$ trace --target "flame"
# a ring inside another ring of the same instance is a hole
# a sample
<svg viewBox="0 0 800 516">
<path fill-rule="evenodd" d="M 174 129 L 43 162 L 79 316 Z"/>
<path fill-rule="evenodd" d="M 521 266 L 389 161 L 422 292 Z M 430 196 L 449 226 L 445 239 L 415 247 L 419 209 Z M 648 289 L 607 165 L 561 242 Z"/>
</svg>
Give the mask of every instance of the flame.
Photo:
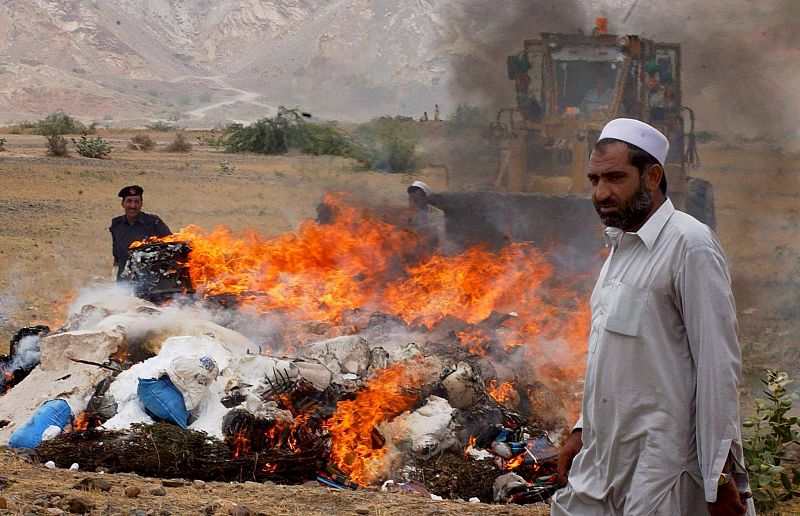
<svg viewBox="0 0 800 516">
<path fill-rule="evenodd" d="M 433 325 L 451 315 L 475 326 L 458 335 L 465 350 L 474 354 L 515 354 L 515 358 L 533 363 L 547 386 L 566 396 L 565 403 L 574 417 L 578 414 L 580 401 L 574 396 L 576 381 L 583 377 L 589 318 L 588 300 L 576 294 L 573 288 L 559 279 L 546 256 L 529 243 L 513 243 L 496 252 L 478 246 L 456 254 L 420 255 L 421 237 L 408 227 L 387 223 L 366 209 L 357 208 L 345 194 L 327 194 L 324 199 L 335 215 L 332 224 L 318 225 L 312 221 L 304 222 L 297 231 L 269 238 L 251 230 L 236 234 L 221 226 L 208 233 L 193 225 L 161 240 L 168 242 L 189 241 L 192 247 L 187 264 L 194 288 L 201 297 L 233 296 L 240 305 L 250 307 L 261 313 L 276 313 L 290 321 L 317 321 L 332 325 L 330 336 L 357 331 L 346 318 L 355 311 L 388 313 L 401 317 L 408 325 Z M 519 316 L 504 321 L 499 329 L 477 326 L 494 312 L 506 313 L 514 310 Z M 296 332 L 284 332 L 288 349 L 302 348 L 306 337 Z"/>
<path fill-rule="evenodd" d="M 72 431 L 83 431 L 87 430 L 91 428 L 95 428 L 101 424 L 101 421 L 96 418 L 94 418 L 87 412 L 83 410 L 78 416 L 72 426 Z"/>
<path fill-rule="evenodd" d="M 419 386 L 423 380 L 415 372 L 412 365 L 397 363 L 383 370 L 373 379 L 365 383 L 365 387 L 353 400 L 339 401 L 336 413 L 328 420 L 327 427 L 331 437 L 331 460 L 341 470 L 350 476 L 353 481 L 363 485 L 378 479 L 384 474 L 386 450 L 384 446 L 376 447 L 372 436 L 374 429 L 379 423 L 390 420 L 411 407 L 418 397 L 418 393 L 407 391 Z"/>
<path fill-rule="evenodd" d="M 3 373 L 5 378 L 5 389 L 3 393 L 0 393 L 0 395 L 4 395 L 8 393 L 12 388 L 11 382 L 14 380 L 14 375 L 13 371 L 7 371 Z"/>
<path fill-rule="evenodd" d="M 244 431 L 239 431 L 234 433 L 232 437 L 233 455 L 234 459 L 238 459 L 240 455 L 248 453 L 250 450 L 250 439 L 246 435 Z"/>
<path fill-rule="evenodd" d="M 518 395 L 515 388 L 511 382 L 505 382 L 497 386 L 497 380 L 492 380 L 489 385 L 489 395 L 499 403 L 504 404 L 511 402 L 515 399 L 518 399 Z"/>
<path fill-rule="evenodd" d="M 470 436 L 468 444 L 464 451 L 464 457 L 466 458 L 475 447 L 476 441 L 476 437 L 474 436 Z"/>
<path fill-rule="evenodd" d="M 507 470 L 511 470 L 515 469 L 524 463 L 524 459 L 523 455 L 519 455 L 505 463 L 505 469 Z"/>
</svg>

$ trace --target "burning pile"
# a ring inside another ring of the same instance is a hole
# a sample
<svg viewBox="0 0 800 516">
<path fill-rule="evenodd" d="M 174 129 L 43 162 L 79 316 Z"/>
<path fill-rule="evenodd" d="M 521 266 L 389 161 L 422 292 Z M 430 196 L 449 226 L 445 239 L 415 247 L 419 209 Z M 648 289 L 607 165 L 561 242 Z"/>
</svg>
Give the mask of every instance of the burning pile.
<svg viewBox="0 0 800 516">
<path fill-rule="evenodd" d="M 206 432 L 228 444 L 231 465 L 251 465 L 254 478 L 293 482 L 314 479 L 343 489 L 390 480 L 408 489 L 433 462 L 450 455 L 463 463 L 483 459 L 498 478 L 494 498 L 534 501 L 553 486 L 545 464 L 553 455 L 552 441 L 576 415 L 578 403 L 572 392 L 582 373 L 587 332 L 587 307 L 575 292 L 576 280 L 561 281 L 543 253 L 526 244 L 510 244 L 496 252 L 477 247 L 450 254 L 432 252 L 411 228 L 387 223 L 368 210 L 352 206 L 344 196 L 325 197 L 334 217 L 330 224 L 305 223 L 294 233 L 268 238 L 250 231 L 237 236 L 223 227 L 208 233 L 191 226 L 158 242 L 144 243 L 138 251 L 149 281 L 162 295 L 172 287 L 165 277 L 179 278 L 178 292 L 193 293 L 193 299 L 157 306 L 130 298 L 86 305 L 62 328 L 42 341 L 43 369 L 58 356 L 73 360 L 71 367 L 92 368 L 91 383 L 61 395 L 79 421 L 57 422 L 55 432 L 86 428 L 95 439 L 104 439 L 102 429 L 123 431 L 138 423 L 165 420 L 179 426 Z M 23 382 L 0 401 L 0 412 L 12 407 L 33 390 Z M 76 439 L 62 436 L 46 446 L 66 455 Z M 104 357 L 98 359 L 96 339 L 111 342 Z M 47 343 L 59 337 L 73 346 L 55 348 Z M 514 470 L 523 477 L 502 475 Z M 166 267 L 159 252 L 172 262 Z"/>
</svg>

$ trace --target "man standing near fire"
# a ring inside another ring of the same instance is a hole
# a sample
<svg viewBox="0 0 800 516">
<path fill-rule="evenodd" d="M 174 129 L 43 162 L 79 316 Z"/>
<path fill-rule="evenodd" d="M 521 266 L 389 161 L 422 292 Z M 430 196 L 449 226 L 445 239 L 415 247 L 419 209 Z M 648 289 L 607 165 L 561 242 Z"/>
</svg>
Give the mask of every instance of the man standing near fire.
<svg viewBox="0 0 800 516">
<path fill-rule="evenodd" d="M 133 242 L 143 240 L 154 236 L 163 237 L 171 234 L 169 227 L 156 215 L 148 214 L 141 211 L 143 203 L 143 187 L 136 185 L 123 187 L 117 195 L 122 199 L 121 204 L 124 211 L 124 215 L 113 218 L 109 229 L 112 236 L 112 250 L 117 283 L 123 280 L 121 276 L 128 258 L 128 249 Z"/>
<path fill-rule="evenodd" d="M 738 385 L 741 362 L 734 302 L 724 253 L 716 236 L 706 225 L 675 209 L 666 194 L 668 184 L 663 169 L 669 146 L 667 138 L 650 125 L 631 119 L 615 119 L 606 125 L 591 155 L 588 172 L 594 205 L 605 228 L 605 239 L 611 251 L 602 268 L 590 300 L 592 311 L 582 415 L 560 452 L 558 472 L 566 487 L 553 495 L 551 509 L 552 515 L 726 515 L 755 514 L 743 460 L 739 419 Z"/>
<path fill-rule="evenodd" d="M 431 188 L 423 181 L 417 180 L 407 187 L 408 201 L 410 213 L 409 222 L 419 233 L 423 238 L 427 254 L 438 248 L 444 243 L 445 223 L 445 216 L 443 211 L 433 206 L 429 203 L 432 192 Z"/>
</svg>

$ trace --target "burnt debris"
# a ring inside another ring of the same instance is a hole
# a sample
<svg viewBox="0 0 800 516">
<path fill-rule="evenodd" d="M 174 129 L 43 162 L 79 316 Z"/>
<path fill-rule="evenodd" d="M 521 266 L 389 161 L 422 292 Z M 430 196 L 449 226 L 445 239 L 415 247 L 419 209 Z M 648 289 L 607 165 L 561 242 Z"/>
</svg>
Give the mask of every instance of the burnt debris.
<svg viewBox="0 0 800 516">
<path fill-rule="evenodd" d="M 10 348 L 9 355 L 0 355 L 0 397 L 25 378 L 40 363 L 40 349 L 39 344 L 41 336 L 46 335 L 50 332 L 50 327 L 42 325 L 21 328 L 10 341 Z"/>
<path fill-rule="evenodd" d="M 124 274 L 133 285 L 134 294 L 138 297 L 156 303 L 161 303 L 176 297 L 190 295 L 194 293 L 187 263 L 191 246 L 185 242 L 168 243 L 162 242 L 154 242 L 132 248 L 129 252 L 129 257 Z"/>
</svg>

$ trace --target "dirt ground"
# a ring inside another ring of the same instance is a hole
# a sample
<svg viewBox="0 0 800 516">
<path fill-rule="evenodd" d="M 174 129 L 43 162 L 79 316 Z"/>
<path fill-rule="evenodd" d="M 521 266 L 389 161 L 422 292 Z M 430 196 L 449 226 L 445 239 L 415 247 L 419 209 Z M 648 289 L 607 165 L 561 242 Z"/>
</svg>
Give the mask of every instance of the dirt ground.
<svg viewBox="0 0 800 516">
<path fill-rule="evenodd" d="M 335 515 L 367 515 L 378 516 L 401 515 L 448 515 L 475 516 L 489 514 L 516 516 L 530 516 L 550 514 L 546 507 L 492 505 L 453 501 L 433 501 L 422 496 L 398 493 L 382 493 L 377 490 L 342 491 L 316 486 L 286 486 L 269 483 L 191 483 L 178 487 L 164 487 L 161 479 L 147 478 L 131 474 L 105 474 L 47 468 L 42 465 L 28 463 L 11 451 L 0 451 L 0 514 L 60 514 L 75 507 L 75 497 L 94 507 L 92 514 L 119 515 L 135 514 L 150 515 L 220 514 L 285 516 L 304 515 L 324 516 Z M 109 484 L 85 490 L 74 486 L 85 479 L 105 480 Z M 126 489 L 137 487 L 141 494 L 134 498 L 127 498 Z M 152 491 L 163 487 L 164 494 L 153 494 Z M 4 498 L 9 512 L 2 510 Z"/>
<path fill-rule="evenodd" d="M 82 159 L 74 152 L 67 158 L 46 157 L 43 136 L 1 134 L 7 141 L 0 160 L 0 353 L 18 327 L 34 324 L 60 325 L 72 295 L 93 281 L 108 281 L 111 273 L 110 219 L 122 213 L 116 191 L 129 183 L 144 186 L 144 211 L 160 215 L 174 231 L 191 223 L 209 229 L 221 223 L 237 230 L 249 227 L 270 235 L 295 229 L 299 221 L 315 217 L 315 207 L 326 190 L 349 190 L 374 202 L 400 205 L 406 203 L 405 186 L 415 179 L 425 179 L 436 191 L 448 188 L 442 168 L 429 168 L 413 175 L 355 171 L 353 162 L 331 157 L 230 155 L 208 147 L 196 147 L 188 154 L 136 151 L 125 148 L 132 132 L 110 131 L 102 133 L 115 147 L 109 160 Z M 778 368 L 800 374 L 800 348 L 796 343 L 800 305 L 800 199 L 798 192 L 800 160 L 756 143 L 727 144 L 716 142 L 699 147 L 703 166 L 688 173 L 712 181 L 715 193 L 719 236 L 728 255 L 738 307 L 745 372 L 744 403 L 758 393 L 757 377 L 764 368 Z M 402 509 L 383 505 L 396 498 L 376 494 L 374 502 L 347 494 L 325 494 L 325 490 L 271 487 L 269 497 L 284 505 L 281 512 L 269 512 L 262 487 L 220 485 L 202 494 L 202 504 L 190 487 L 178 489 L 193 508 L 207 505 L 216 495 L 270 514 L 349 514 L 363 504 L 371 514 L 424 514 L 428 505 Z M 39 469 L 5 455 L 0 458 L 0 474 L 15 481 L 0 495 L 19 498 L 20 507 L 49 490 L 66 493 L 77 474 Z M 189 506 L 173 505 L 171 497 L 128 500 L 118 496 L 125 481 L 155 485 L 157 481 L 119 477 L 111 494 L 95 495 L 119 507 L 180 511 Z M 515 514 L 514 508 L 435 504 L 439 511 L 486 513 L 492 510 Z M 475 181 L 476 177 L 459 177 L 457 168 L 450 166 L 450 188 Z M 149 132 L 162 148 L 174 134 Z"/>
</svg>

